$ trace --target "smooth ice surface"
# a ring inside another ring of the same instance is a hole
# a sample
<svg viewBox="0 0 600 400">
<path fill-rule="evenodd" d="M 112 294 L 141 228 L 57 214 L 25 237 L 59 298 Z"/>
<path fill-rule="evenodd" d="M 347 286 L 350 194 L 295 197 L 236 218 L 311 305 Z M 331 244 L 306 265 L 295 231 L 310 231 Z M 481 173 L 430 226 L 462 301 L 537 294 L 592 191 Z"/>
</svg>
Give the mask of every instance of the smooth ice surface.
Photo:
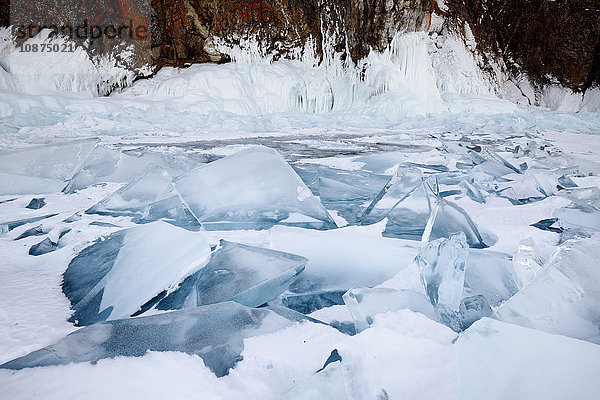
<svg viewBox="0 0 600 400">
<path fill-rule="evenodd" d="M 72 303 L 74 313 L 73 318 L 79 325 L 86 325 L 94 322 L 130 317 L 143 305 L 162 291 L 176 286 L 185 276 L 204 265 L 210 253 L 210 247 L 203 237 L 163 222 L 156 222 L 120 231 L 99 240 L 79 253 L 70 263 L 64 274 L 63 291 Z"/>
<path fill-rule="evenodd" d="M 124 356 L 129 357 L 141 357 L 149 351 L 177 351 L 200 356 L 208 368 L 219 377 L 224 376 L 241 359 L 240 355 L 244 346 L 244 338 L 267 333 L 291 325 L 290 321 L 267 310 L 251 309 L 232 302 L 218 304 L 165 313 L 153 316 L 102 322 L 83 328 L 69 335 L 54 345 L 33 352 L 25 356 L 5 363 L 0 368 L 11 369 L 19 369 L 52 365 L 60 365 L 75 362 L 96 362 L 102 359 Z"/>
<path fill-rule="evenodd" d="M 470 249 L 466 264 L 464 282 L 463 297 L 481 295 L 483 295 L 492 306 L 496 306 L 512 297 L 520 289 L 518 276 L 515 272 L 510 255 L 488 250 Z"/>
<path fill-rule="evenodd" d="M 335 226 L 329 214 L 300 178 L 276 150 L 263 147 L 253 147 L 200 167 L 176 179 L 175 186 L 189 207 L 206 229 L 265 229 L 279 223 L 297 226 L 320 228 L 331 228 Z"/>
<path fill-rule="evenodd" d="M 496 310 L 494 318 L 507 322 L 552 333 L 560 334 L 600 344 L 600 272 L 597 259 L 600 249 L 600 244 L 597 239 L 570 240 L 561 245 L 547 262 L 540 273 L 525 287 Z"/>
<path fill-rule="evenodd" d="M 600 368 L 600 346 L 558 335 L 554 335 L 493 320 L 485 317 L 473 325 L 460 336 L 457 342 L 457 350 L 460 372 L 460 398 L 465 400 L 494 399 L 588 399 L 595 398 L 600 390 L 600 384 L 594 372 Z"/>
<path fill-rule="evenodd" d="M 419 242 L 381 237 L 382 224 L 365 227 L 349 227 L 326 231 L 319 231 L 277 226 L 269 230 L 269 241 L 272 248 L 300 255 L 309 260 L 300 278 L 290 289 L 297 294 L 330 291 L 346 291 L 354 287 L 372 287 L 390 278 L 410 264 L 418 252 Z"/>
<path fill-rule="evenodd" d="M 212 256 L 208 264 L 198 271 L 186 278 L 177 289 L 172 292 L 157 305 L 157 309 L 176 309 L 193 307 L 231 300 L 250 307 L 256 307 L 268 302 L 286 290 L 292 283 L 298 279 L 298 275 L 304 270 L 307 259 L 303 257 L 277 251 L 225 241 L 222 241 L 220 247 Z"/>
<path fill-rule="evenodd" d="M 143 223 L 162 220 L 187 229 L 196 230 L 200 229 L 200 224 L 181 199 L 174 187 L 169 173 L 161 167 L 154 166 L 147 169 L 129 183 L 104 199 L 85 212 L 89 214 L 94 214 L 118 216 L 132 216 L 134 222 Z"/>
<path fill-rule="evenodd" d="M 360 289 L 353 289 L 344 294 L 344 302 L 352 315 L 357 333 L 365 330 L 372 324 L 374 316 L 378 314 L 405 309 L 420 313 L 435 321 L 439 321 L 439 318 L 434 308 L 428 298 L 421 293 L 409 290 L 398 290 L 383 288 L 362 288 Z"/>
<path fill-rule="evenodd" d="M 79 140 L 61 144 L 32 147 L 17 151 L 3 151 L 0 155 L 0 195 L 11 194 L 40 194 L 56 192 L 62 190 L 66 185 L 68 181 L 77 171 L 81 164 L 96 145 L 97 140 Z"/>
</svg>

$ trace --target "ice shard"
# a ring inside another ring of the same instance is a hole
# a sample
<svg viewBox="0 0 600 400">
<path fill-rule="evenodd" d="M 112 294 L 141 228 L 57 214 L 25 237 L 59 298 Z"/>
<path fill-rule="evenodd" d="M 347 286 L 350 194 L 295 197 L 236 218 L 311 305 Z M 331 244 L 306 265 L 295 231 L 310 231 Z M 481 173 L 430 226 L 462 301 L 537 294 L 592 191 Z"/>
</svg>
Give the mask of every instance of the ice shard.
<svg viewBox="0 0 600 400">
<path fill-rule="evenodd" d="M 294 166 L 295 170 L 311 190 L 314 195 L 318 196 L 325 208 L 329 210 L 334 210 L 347 221 L 351 224 L 359 222 L 360 218 L 364 213 L 368 205 L 379 193 L 389 180 L 389 176 L 381 175 L 359 170 L 348 171 L 317 165 L 308 164 L 300 166 Z"/>
<path fill-rule="evenodd" d="M 419 269 L 423 285 L 432 305 L 436 308 L 442 320 L 453 329 L 459 329 L 455 316 L 458 312 L 461 303 L 465 276 L 465 266 L 469 252 L 464 233 L 454 234 L 449 239 L 439 239 L 429 243 L 419 254 L 415 259 Z"/>
<path fill-rule="evenodd" d="M 492 316 L 492 310 L 490 305 L 486 298 L 482 295 L 477 295 L 475 296 L 465 297 L 461 302 L 459 309 L 458 317 L 460 322 L 460 328 L 464 330 L 468 329 L 473 323 L 482 318 Z"/>
<path fill-rule="evenodd" d="M 427 241 L 447 237 L 454 233 L 463 232 L 469 245 L 474 248 L 483 248 L 487 247 L 475 225 L 463 209 L 440 196 L 440 181 L 450 187 L 454 185 L 458 188 L 464 177 L 460 175 L 440 174 L 425 178 L 418 169 L 411 167 L 400 167 L 396 173 L 369 206 L 361 218 L 362 224 L 371 224 L 387 218 L 386 228 L 383 234 L 388 237 L 411 239 Z M 462 192 L 458 189 L 456 193 Z"/>
<path fill-rule="evenodd" d="M 134 157 L 124 154 L 119 150 L 113 149 L 103 146 L 97 146 L 90 154 L 82 166 L 72 178 L 64 190 L 65 193 L 71 193 L 94 184 L 108 182 L 127 183 L 148 168 L 151 163 L 156 160 L 146 157 Z"/>
<path fill-rule="evenodd" d="M 600 244 L 595 238 L 568 241 L 559 247 L 537 275 L 530 283 L 495 311 L 494 318 L 507 322 L 552 333 L 559 334 L 600 344 L 600 272 L 597 259 L 600 249 Z"/>
<path fill-rule="evenodd" d="M 28 237 L 35 236 L 41 236 L 49 232 L 49 230 L 45 230 L 43 226 L 40 224 L 21 233 L 15 240 L 20 240 Z"/>
<path fill-rule="evenodd" d="M 482 236 L 473 222 L 466 212 L 461 208 L 455 204 L 440 197 L 436 197 L 431 201 L 432 205 L 431 213 L 423 231 L 421 240 L 425 242 L 441 238 L 447 238 L 456 233 L 463 233 L 470 248 L 484 248 L 488 247 L 484 242 Z"/>
<path fill-rule="evenodd" d="M 575 205 L 572 207 L 567 207 L 556 209 L 553 214 L 557 218 L 562 228 L 567 229 L 581 230 L 589 233 L 600 232 L 600 211 L 592 206 L 585 206 Z"/>
<path fill-rule="evenodd" d="M 200 230 L 200 224 L 181 199 L 174 187 L 169 173 L 161 167 L 154 166 L 149 168 L 129 183 L 87 210 L 86 213 L 91 214 L 118 216 L 132 216 L 135 223 L 145 223 L 162 220 L 190 230 Z"/>
<path fill-rule="evenodd" d="M 56 216 L 58 214 L 48 214 L 40 216 L 12 221 L 4 222 L 0 222 L 0 235 L 7 233 L 12 230 L 20 226 L 38 221 Z"/>
<path fill-rule="evenodd" d="M 98 323 L 73 332 L 57 343 L 1 365 L 0 368 L 17 370 L 26 368 L 68 364 L 74 362 L 89 362 L 94 363 L 102 359 L 118 357 L 141 357 L 149 351 L 174 351 L 197 355 L 203 359 L 205 365 L 219 377 L 227 375 L 230 369 L 240 360 L 246 338 L 268 333 L 291 325 L 290 321 L 268 310 L 248 308 L 232 302 L 218 304 L 165 313 L 151 316 L 116 320 Z"/>
<path fill-rule="evenodd" d="M 64 188 L 96 145 L 97 140 L 89 140 L 85 139 L 57 145 L 46 145 L 27 148 L 23 150 L 11 152 L 0 153 L 0 195 L 13 194 L 41 194 L 57 192 Z"/>
<path fill-rule="evenodd" d="M 410 207 L 396 207 L 402 202 L 412 195 L 415 191 L 419 190 L 423 180 L 422 175 L 418 169 L 407 167 L 399 167 L 398 171 L 388 182 L 373 200 L 361 218 L 362 224 L 372 224 L 380 221 L 387 217 L 391 212 L 401 215 L 403 209 L 410 209 Z M 427 207 L 427 214 L 430 212 Z M 394 219 L 391 216 L 389 220 Z"/>
<path fill-rule="evenodd" d="M 38 256 L 46 254 L 55 251 L 58 247 L 58 243 L 54 242 L 49 238 L 47 238 L 42 241 L 32 246 L 31 247 L 28 253 L 33 256 Z"/>
<path fill-rule="evenodd" d="M 250 307 L 255 307 L 264 304 L 273 299 L 283 292 L 297 279 L 299 274 L 304 270 L 307 259 L 302 257 L 287 253 L 225 241 L 222 241 L 218 250 L 214 252 L 208 264 L 184 280 L 177 289 L 173 291 L 158 303 L 157 308 L 163 310 L 186 308 L 232 300 Z"/>
<path fill-rule="evenodd" d="M 519 289 L 519 279 L 515 271 L 510 255 L 488 250 L 470 249 L 466 265 L 463 293 L 463 297 L 482 295 L 486 298 L 490 305 L 495 307 L 512 297 Z"/>
<path fill-rule="evenodd" d="M 116 232 L 107 237 L 99 240 L 79 253 L 70 263 L 64 274 L 63 291 L 71 302 L 74 313 L 72 319 L 80 325 L 86 325 L 99 321 L 126 318 L 137 312 L 141 306 L 163 291 L 175 287 L 183 278 L 204 265 L 210 255 L 210 247 L 203 237 L 163 222 L 156 222 Z"/>
<path fill-rule="evenodd" d="M 420 293 L 410 290 L 399 290 L 383 288 L 363 288 L 359 289 L 352 289 L 343 295 L 344 302 L 351 314 L 354 321 L 356 332 L 358 333 L 365 330 L 372 324 L 374 316 L 378 314 L 405 309 L 421 313 L 435 321 L 439 321 L 439 318 L 432 304 L 427 297 Z"/>
<path fill-rule="evenodd" d="M 277 151 L 264 147 L 252 147 L 235 154 L 199 167 L 175 179 L 175 187 L 191 210 L 206 229 L 220 230 L 235 229 L 267 229 L 278 223 L 287 225 L 321 229 L 334 228 L 335 224 L 321 203 Z"/>
<path fill-rule="evenodd" d="M 536 275 L 542 270 L 543 262 L 536 252 L 536 245 L 534 240 L 530 237 L 520 241 L 517 252 L 513 256 L 513 265 L 515 273 L 518 278 L 519 286 L 523 287 L 536 277 Z"/>
<path fill-rule="evenodd" d="M 43 198 L 33 198 L 28 204 L 26 207 L 26 208 L 36 210 L 41 208 L 45 206 L 46 204 L 45 199 Z"/>
<path fill-rule="evenodd" d="M 317 310 L 335 305 L 340 305 L 344 304 L 343 297 L 344 291 L 320 291 L 318 292 L 295 294 L 294 293 L 283 296 L 281 300 L 284 306 L 301 313 L 305 314 L 309 314 Z"/>
</svg>

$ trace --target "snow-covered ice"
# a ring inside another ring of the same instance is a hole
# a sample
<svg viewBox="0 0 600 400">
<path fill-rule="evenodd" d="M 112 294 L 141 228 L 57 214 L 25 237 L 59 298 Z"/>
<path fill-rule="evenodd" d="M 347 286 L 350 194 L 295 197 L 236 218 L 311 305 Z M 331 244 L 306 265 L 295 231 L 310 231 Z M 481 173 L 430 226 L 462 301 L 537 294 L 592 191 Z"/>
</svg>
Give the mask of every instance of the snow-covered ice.
<svg viewBox="0 0 600 400">
<path fill-rule="evenodd" d="M 600 243 L 600 119 L 597 87 L 582 95 L 549 86 L 537 101 L 546 108 L 527 106 L 533 95 L 523 83 L 496 82 L 478 66 L 475 42 L 440 27 L 439 33 L 399 34 L 383 52 L 373 52 L 354 69 L 335 58 L 269 61 L 243 48 L 229 49 L 235 62 L 224 65 L 195 64 L 186 69 L 163 68 L 153 77 L 132 82 L 124 69 L 101 66 L 80 53 L 69 59 L 48 55 L 34 63 L 4 41 L 0 50 L 0 275 L 0 397 L 13 399 L 118 398 L 302 399 L 307 398 L 375 399 L 592 398 L 598 393 L 600 285 L 596 256 Z M 63 74 L 48 77 L 44 70 L 49 64 L 63 68 Z M 127 86 L 107 96 L 98 95 L 123 84 Z"/>
</svg>

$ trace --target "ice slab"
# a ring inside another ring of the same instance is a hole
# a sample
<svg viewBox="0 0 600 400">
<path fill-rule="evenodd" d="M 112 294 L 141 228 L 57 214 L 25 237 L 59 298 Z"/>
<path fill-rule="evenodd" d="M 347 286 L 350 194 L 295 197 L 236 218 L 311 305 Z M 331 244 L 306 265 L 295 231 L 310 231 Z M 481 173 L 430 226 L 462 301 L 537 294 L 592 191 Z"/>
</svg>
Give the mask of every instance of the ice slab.
<svg viewBox="0 0 600 400">
<path fill-rule="evenodd" d="M 462 233 L 465 237 L 469 247 L 479 249 L 488 247 L 484 242 L 482 237 L 479 231 L 465 210 L 455 204 L 437 196 L 431 203 L 432 207 L 431 213 L 423 231 L 421 240 L 425 242 L 442 238 L 447 238 L 456 233 Z"/>
<path fill-rule="evenodd" d="M 561 227 L 568 229 L 578 229 L 586 231 L 590 233 L 596 232 L 600 232 L 600 211 L 594 207 L 588 206 L 574 206 L 572 207 L 567 207 L 556 209 L 553 214 L 559 221 Z"/>
<path fill-rule="evenodd" d="M 48 214 L 42 216 L 12 221 L 6 222 L 0 222 L 0 235 L 7 233 L 12 230 L 20 226 L 38 221 L 56 216 L 58 214 Z"/>
<path fill-rule="evenodd" d="M 246 338 L 268 333 L 291 325 L 290 321 L 270 311 L 263 309 L 251 309 L 232 302 L 227 302 L 208 306 L 193 308 L 150 316 L 102 322 L 86 327 L 72 333 L 54 345 L 33 352 L 25 356 L 5 363 L 0 368 L 17 370 L 26 368 L 68 364 L 74 362 L 89 362 L 94 363 L 101 359 L 119 357 L 141 357 L 149 351 L 174 351 L 197 355 L 203 359 L 205 365 L 219 377 L 227 375 L 230 369 L 240 360 Z"/>
<path fill-rule="evenodd" d="M 341 305 L 345 303 L 342 298 L 344 291 L 322 291 L 320 292 L 284 295 L 281 300 L 284 306 L 291 309 L 304 314 L 309 314 L 317 310 L 335 305 Z"/>
<path fill-rule="evenodd" d="M 486 298 L 490 305 L 495 307 L 512 297 L 520 289 L 518 276 L 515 272 L 510 255 L 489 250 L 469 249 L 469 254 L 467 260 L 464 280 L 463 297 L 482 295 Z"/>
<path fill-rule="evenodd" d="M 461 330 L 464 330 L 470 327 L 474 323 L 482 318 L 491 316 L 493 311 L 487 299 L 482 295 L 477 295 L 475 296 L 465 297 L 461 302 L 458 315 Z"/>
<path fill-rule="evenodd" d="M 346 291 L 354 287 L 371 287 L 391 278 L 410 264 L 419 251 L 420 243 L 407 240 L 384 238 L 380 235 L 384 228 L 383 223 L 364 227 L 353 226 L 327 231 L 320 231 L 280 226 L 269 229 L 269 240 L 272 248 L 278 250 L 300 255 L 309 260 L 299 280 L 290 287 L 290 291 L 297 294 L 306 294 L 331 291 Z"/>
<path fill-rule="evenodd" d="M 466 400 L 493 399 L 586 399 L 595 398 L 600 391 L 600 382 L 597 378 L 597 372 L 600 367 L 600 347 L 593 344 L 497 321 L 485 317 L 465 331 L 457 340 L 457 350 L 460 374 L 460 398 Z"/>
<path fill-rule="evenodd" d="M 43 226 L 41 224 L 29 229 L 28 229 L 18 236 L 15 240 L 20 240 L 28 237 L 35 236 L 41 236 L 49 232 L 49 230 L 45 230 Z"/>
<path fill-rule="evenodd" d="M 64 193 L 71 193 L 94 184 L 108 182 L 127 183 L 148 168 L 151 163 L 156 160 L 149 157 L 135 157 L 127 155 L 119 150 L 113 149 L 103 146 L 97 146 L 90 154 L 83 164 L 64 189 Z"/>
<path fill-rule="evenodd" d="M 45 206 L 46 204 L 45 199 L 43 198 L 34 198 L 28 203 L 29 204 L 25 207 L 29 209 L 35 209 L 33 210 L 39 209 Z"/>
<path fill-rule="evenodd" d="M 307 259 L 302 257 L 287 253 L 225 241 L 222 241 L 218 250 L 214 252 L 208 264 L 203 268 L 186 278 L 177 289 L 172 292 L 158 303 L 157 308 L 163 310 L 186 308 L 232 300 L 250 307 L 257 307 L 273 299 L 283 292 L 297 279 L 299 274 L 304 270 Z"/>
<path fill-rule="evenodd" d="M 49 238 L 47 238 L 42 241 L 32 246 L 31 247 L 28 253 L 33 256 L 38 256 L 46 254 L 55 251 L 58 247 L 58 243 L 54 242 Z"/>
<path fill-rule="evenodd" d="M 92 150 L 96 146 L 97 140 L 89 140 L 85 139 L 58 145 L 46 145 L 27 148 L 23 150 L 11 152 L 0 153 L 0 195 L 11 194 L 40 194 L 56 192 L 62 190 L 75 173 Z"/>
<path fill-rule="evenodd" d="M 464 180 L 462 175 L 440 174 L 425 178 L 418 169 L 411 167 L 399 167 L 398 171 L 390 180 L 369 206 L 361 218 L 361 223 L 365 225 L 375 223 L 387 217 L 387 224 L 383 236 L 428 241 L 449 236 L 454 233 L 463 232 L 466 236 L 469 246 L 476 248 L 483 248 L 487 247 L 475 225 L 463 209 L 440 196 L 440 184 L 452 184 L 459 188 L 458 184 Z"/>
<path fill-rule="evenodd" d="M 277 151 L 264 147 L 253 147 L 197 168 L 175 180 L 175 187 L 191 210 L 206 229 L 266 229 L 278 223 L 302 227 L 323 229 L 334 228 L 335 224 L 324 207 Z"/>
<path fill-rule="evenodd" d="M 427 295 L 441 317 L 442 321 L 455 330 L 459 329 L 455 316 L 459 310 L 462 298 L 465 275 L 465 266 L 469 252 L 464 233 L 459 233 L 447 239 L 439 239 L 429 243 L 419 254 L 415 259 L 420 271 L 421 279 Z"/>
<path fill-rule="evenodd" d="M 368 328 L 373 322 L 373 317 L 378 314 L 405 309 L 421 313 L 433 320 L 439 322 L 439 318 L 434 308 L 428 298 L 421 293 L 410 290 L 399 290 L 383 288 L 360 288 L 351 290 L 343 295 L 344 302 L 351 314 L 354 321 L 355 328 L 357 333 L 361 332 Z"/>
<path fill-rule="evenodd" d="M 319 197 L 326 209 L 337 211 L 339 215 L 351 224 L 357 223 L 365 211 L 367 206 L 383 188 L 389 180 L 389 176 L 381 175 L 359 170 L 347 171 L 318 165 L 304 164 L 293 167 L 299 175 L 311 190 L 314 195 Z"/>
<path fill-rule="evenodd" d="M 117 216 L 132 216 L 135 223 L 146 223 L 161 220 L 191 230 L 199 230 L 201 226 L 198 221 L 183 202 L 174 187 L 169 173 L 161 167 L 154 166 L 144 171 L 132 181 L 87 210 L 86 214 L 93 214 Z"/>
<path fill-rule="evenodd" d="M 519 287 L 523 287 L 536 277 L 536 276 L 542 269 L 544 262 L 537 253 L 535 241 L 531 237 L 520 240 L 517 252 L 513 256 L 513 268 L 518 279 Z"/>
<path fill-rule="evenodd" d="M 162 291 L 173 288 L 186 276 L 205 264 L 210 253 L 210 247 L 203 237 L 163 222 L 156 222 L 116 232 L 81 251 L 70 263 L 64 274 L 63 291 L 71 302 L 74 312 L 72 319 L 80 325 L 86 325 L 99 321 L 130 317 L 143 305 Z"/>
<path fill-rule="evenodd" d="M 600 271 L 598 267 L 597 256 L 600 251 L 600 243 L 593 239 L 567 241 L 559 247 L 545 265 L 542 271 L 526 286 L 509 300 L 501 305 L 495 312 L 494 317 L 499 320 L 552 333 L 560 334 L 600 344 Z"/>
<path fill-rule="evenodd" d="M 385 185 L 373 200 L 361 218 L 362 224 L 370 224 L 378 222 L 387 217 L 393 211 L 400 214 L 401 208 L 396 207 L 420 188 L 423 178 L 421 172 L 415 168 L 403 168 L 399 167 L 398 171 Z M 429 208 L 427 205 L 426 213 L 429 214 Z M 393 217 L 388 218 L 390 221 Z M 429 199 L 425 196 L 425 200 Z"/>
</svg>

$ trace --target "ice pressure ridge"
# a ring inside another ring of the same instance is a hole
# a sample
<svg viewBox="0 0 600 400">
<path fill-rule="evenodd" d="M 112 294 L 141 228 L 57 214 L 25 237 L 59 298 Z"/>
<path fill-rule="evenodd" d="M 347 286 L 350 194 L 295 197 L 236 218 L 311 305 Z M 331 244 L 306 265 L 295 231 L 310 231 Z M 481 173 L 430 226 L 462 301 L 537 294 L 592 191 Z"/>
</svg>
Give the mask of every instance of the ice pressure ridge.
<svg viewBox="0 0 600 400">
<path fill-rule="evenodd" d="M 48 171 L 77 163 L 78 167 L 57 173 L 56 184 L 48 192 L 63 190 L 64 197 L 106 183 L 123 185 L 84 211 L 60 216 L 60 228 L 48 228 L 56 221 L 43 211 L 53 207 L 50 195 L 41 210 L 26 208 L 33 196 L 20 207 L 32 217 L 11 219 L 1 224 L 2 231 L 21 243 L 31 241 L 31 255 L 42 258 L 61 251 L 61 235 L 90 217 L 107 217 L 90 224 L 113 230 L 77 253 L 64 272 L 63 291 L 72 304 L 72 322 L 83 327 L 56 344 L 1 365 L 13 369 L 91 361 L 118 356 L 142 356 L 148 351 L 180 351 L 199 355 L 217 376 L 224 376 L 242 357 L 244 339 L 300 323 L 329 325 L 346 335 L 368 335 L 384 316 L 404 310 L 438 327 L 442 324 L 461 334 L 457 347 L 479 336 L 488 326 L 511 335 L 513 324 L 542 331 L 598 343 L 597 274 L 592 256 L 597 250 L 598 188 L 577 186 L 585 174 L 570 160 L 550 158 L 533 145 L 499 153 L 488 147 L 460 140 L 446 149 L 458 159 L 452 164 L 406 162 L 396 154 L 373 154 L 356 158 L 362 169 L 353 171 L 295 161 L 292 166 L 275 150 L 256 146 L 213 161 L 206 157 L 167 158 L 154 154 L 113 149 L 91 142 L 86 156 L 73 158 L 75 147 L 45 146 L 9 160 L 26 163 L 30 154 L 48 159 Z M 476 224 L 460 202 L 491 203 L 501 201 L 518 206 L 542 201 L 550 197 L 562 197 L 564 202 L 533 229 L 547 229 L 560 239 L 561 245 L 550 259 L 540 254 L 536 241 L 525 238 L 512 255 L 486 249 L 496 241 L 484 225 Z M 342 357 L 324 365 L 310 380 L 288 393 L 288 398 L 301 398 L 306 393 L 331 391 L 346 397 L 340 389 L 349 384 Z M 257 247 L 226 240 L 208 243 L 207 237 L 241 229 L 265 230 L 266 242 Z M 113 231 L 123 218 L 133 227 Z M 41 175 L 22 166 L 20 174 Z"/>
</svg>

